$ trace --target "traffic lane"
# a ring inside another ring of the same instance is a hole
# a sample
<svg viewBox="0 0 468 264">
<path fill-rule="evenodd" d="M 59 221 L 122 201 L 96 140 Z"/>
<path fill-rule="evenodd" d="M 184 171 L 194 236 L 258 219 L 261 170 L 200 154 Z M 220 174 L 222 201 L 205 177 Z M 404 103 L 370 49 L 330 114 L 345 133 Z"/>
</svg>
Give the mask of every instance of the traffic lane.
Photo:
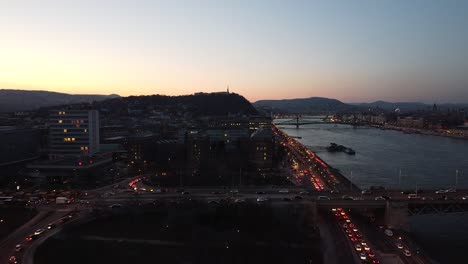
<svg viewBox="0 0 468 264">
<path fill-rule="evenodd" d="M 59 220 L 58 219 L 51 223 L 57 224 L 56 228 L 50 230 L 46 230 L 46 232 L 42 235 L 38 237 L 38 239 L 31 241 L 30 245 L 24 250 L 22 257 L 22 264 L 33 264 L 34 260 L 34 255 L 37 248 L 40 245 L 46 240 L 52 236 L 58 233 L 62 230 L 63 225 L 68 224 L 72 222 L 78 221 L 80 219 L 84 219 L 88 216 L 79 214 L 81 215 L 77 217 L 73 217 L 69 222 L 64 223 L 60 226 Z M 61 217 L 65 217 L 67 215 L 65 215 Z"/>
<path fill-rule="evenodd" d="M 4 244 L 2 244 L 2 248 L 0 251 L 0 256 L 2 256 L 0 263 L 8 263 L 9 256 L 16 255 L 15 247 L 18 243 L 25 247 L 29 246 L 29 242 L 25 240 L 29 235 L 33 234 L 36 230 L 41 229 L 46 229 L 48 224 L 53 222 L 59 219 L 68 213 L 57 211 L 53 212 L 47 212 L 48 215 L 44 217 L 38 221 L 27 226 L 22 227 L 16 231 L 12 237 Z"/>
<path fill-rule="evenodd" d="M 319 214 L 319 221 L 323 221 L 321 230 L 321 235 L 322 233 L 322 228 L 327 229 L 323 231 L 327 236 L 321 239 L 333 239 L 332 245 L 333 244 L 335 248 L 334 252 L 331 252 L 335 255 L 331 262 L 336 264 L 345 263 L 349 263 L 350 260 L 354 260 L 355 263 L 357 257 L 354 252 L 354 248 L 351 248 L 348 242 L 348 238 L 344 235 L 336 220 L 328 212 L 322 211 Z M 334 262 L 333 261 L 338 261 Z"/>
<path fill-rule="evenodd" d="M 353 214 L 353 220 L 359 227 L 362 233 L 366 235 L 369 239 L 373 243 L 378 246 L 380 250 L 386 253 L 390 253 L 398 255 L 403 262 L 404 263 L 429 263 L 422 260 L 421 256 L 415 254 L 417 250 L 409 245 L 408 240 L 405 239 L 399 234 L 395 231 L 394 235 L 391 237 L 387 236 L 384 232 L 385 228 L 380 228 L 373 223 L 367 218 L 359 214 Z M 412 254 L 411 258 L 403 254 L 403 250 L 408 249 Z M 400 250 L 397 246 L 398 243 L 402 244 L 404 248 Z M 402 239 L 398 239 L 400 236 Z"/>
</svg>

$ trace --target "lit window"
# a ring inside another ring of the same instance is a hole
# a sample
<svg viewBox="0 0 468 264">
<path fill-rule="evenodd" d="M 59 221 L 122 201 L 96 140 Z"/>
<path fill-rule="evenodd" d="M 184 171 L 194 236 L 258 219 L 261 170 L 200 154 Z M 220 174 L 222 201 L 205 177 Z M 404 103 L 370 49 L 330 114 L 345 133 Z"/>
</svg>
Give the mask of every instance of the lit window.
<svg viewBox="0 0 468 264">
<path fill-rule="evenodd" d="M 71 141 L 75 141 L 75 138 L 71 138 Z"/>
<path fill-rule="evenodd" d="M 66 133 L 69 131 L 67 129 L 63 129 L 63 132 Z"/>
<path fill-rule="evenodd" d="M 264 160 L 266 160 L 266 157 L 264 157 Z"/>
<path fill-rule="evenodd" d="M 86 149 L 84 150 L 88 150 L 88 147 L 87 146 L 83 147 Z"/>
<path fill-rule="evenodd" d="M 88 130 L 86 129 L 84 129 L 84 131 L 86 134 Z"/>
<path fill-rule="evenodd" d="M 63 121 L 64 120 L 58 120 L 58 122 L 60 125 Z"/>
</svg>

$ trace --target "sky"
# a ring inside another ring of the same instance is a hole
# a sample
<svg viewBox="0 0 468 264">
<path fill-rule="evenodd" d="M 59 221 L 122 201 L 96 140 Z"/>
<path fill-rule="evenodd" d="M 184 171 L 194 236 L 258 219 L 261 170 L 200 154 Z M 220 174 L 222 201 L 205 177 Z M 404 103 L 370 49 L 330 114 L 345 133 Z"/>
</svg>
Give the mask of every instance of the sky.
<svg viewBox="0 0 468 264">
<path fill-rule="evenodd" d="M 468 1 L 460 0 L 306 0 L 228 0 L 158 1 L 82 0 L 78 1 L 22 0 L 0 0 L 0 88 L 9 89 L 46 90 L 78 94 L 118 94 L 123 96 L 157 94 L 177 95 L 225 90 L 228 85 L 231 91 L 243 95 L 249 100 L 299 98 L 316 96 L 334 98 L 347 102 L 369 102 L 374 100 L 437 102 L 468 102 Z"/>
</svg>

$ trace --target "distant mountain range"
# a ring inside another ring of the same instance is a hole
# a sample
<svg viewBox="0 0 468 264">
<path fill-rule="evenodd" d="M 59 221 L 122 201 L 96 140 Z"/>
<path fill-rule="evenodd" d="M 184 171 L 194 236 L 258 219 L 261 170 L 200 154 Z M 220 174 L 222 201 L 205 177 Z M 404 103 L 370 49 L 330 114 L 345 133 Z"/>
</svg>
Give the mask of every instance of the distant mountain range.
<svg viewBox="0 0 468 264">
<path fill-rule="evenodd" d="M 431 110 L 434 105 L 417 102 L 392 102 L 378 101 L 370 103 L 344 103 L 338 100 L 334 99 L 318 97 L 309 97 L 311 98 L 272 100 L 262 100 L 252 103 L 259 111 L 278 113 L 307 113 L 311 114 L 324 113 L 335 113 L 351 111 L 366 111 L 369 109 L 379 109 L 385 111 L 393 111 L 398 108 L 402 112 L 408 112 L 426 110 Z M 468 108 L 468 103 L 462 104 L 446 104 L 437 105 L 438 110 L 443 110 L 459 108 Z"/>
<path fill-rule="evenodd" d="M 427 104 L 419 102 L 395 102 L 377 101 L 370 103 L 352 103 L 351 105 L 357 106 L 369 109 L 375 109 L 379 108 L 380 109 L 389 111 L 393 111 L 398 108 L 403 112 L 408 112 L 426 110 L 432 110 L 435 104 Z M 437 109 L 443 111 L 450 109 L 464 108 L 468 108 L 468 103 L 453 104 L 449 103 L 444 103 L 440 104 L 436 104 Z"/>
<path fill-rule="evenodd" d="M 33 110 L 43 107 L 58 105 L 86 102 L 100 101 L 112 98 L 117 98 L 121 96 L 115 94 L 109 95 L 76 95 L 63 93 L 44 91 L 13 90 L 11 89 L 0 89 L 0 112 L 26 111 Z"/>
<path fill-rule="evenodd" d="M 307 113 L 314 114 L 321 113 L 338 112 L 356 110 L 360 108 L 354 105 L 346 104 L 338 100 L 334 99 L 319 97 L 311 97 L 309 98 L 288 99 L 278 100 L 261 100 L 254 103 L 253 104 L 256 108 L 267 113 L 271 112 L 276 113 L 292 113 L 290 114 L 299 113 L 303 114 Z"/>
<path fill-rule="evenodd" d="M 57 107 L 72 109 L 90 108 L 99 109 L 103 111 L 125 114 L 134 111 L 140 111 L 150 109 L 165 111 L 177 111 L 188 112 L 194 115 L 215 115 L 244 114 L 249 115 L 258 113 L 251 103 L 242 96 L 234 93 L 197 93 L 193 95 L 174 96 L 154 95 L 121 97 L 115 94 L 109 95 L 76 95 L 45 91 L 36 91 L 14 90 L 0 89 L 0 112 L 7 112 L 37 110 L 42 112 Z M 93 103 L 91 104 L 82 104 L 84 103 Z"/>
<path fill-rule="evenodd" d="M 347 111 L 355 109 L 358 109 L 358 107 L 353 105 L 347 104 L 335 99 L 324 98 L 320 97 L 311 97 L 309 98 L 294 99 L 272 100 L 262 100 L 254 102 L 253 104 L 257 109 L 269 112 L 271 111 L 275 113 L 313 113 L 334 112 Z"/>
</svg>

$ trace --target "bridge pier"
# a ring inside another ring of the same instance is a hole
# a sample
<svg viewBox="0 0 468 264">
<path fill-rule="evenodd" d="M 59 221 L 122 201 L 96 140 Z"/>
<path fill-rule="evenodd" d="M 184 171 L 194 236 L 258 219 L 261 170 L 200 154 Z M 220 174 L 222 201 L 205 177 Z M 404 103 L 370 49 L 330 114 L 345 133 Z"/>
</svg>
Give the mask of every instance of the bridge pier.
<svg viewBox="0 0 468 264">
<path fill-rule="evenodd" d="M 387 201 L 385 211 L 385 223 L 389 228 L 405 230 L 405 231 L 409 231 L 409 224 L 408 207 L 408 203 L 406 202 Z"/>
</svg>

